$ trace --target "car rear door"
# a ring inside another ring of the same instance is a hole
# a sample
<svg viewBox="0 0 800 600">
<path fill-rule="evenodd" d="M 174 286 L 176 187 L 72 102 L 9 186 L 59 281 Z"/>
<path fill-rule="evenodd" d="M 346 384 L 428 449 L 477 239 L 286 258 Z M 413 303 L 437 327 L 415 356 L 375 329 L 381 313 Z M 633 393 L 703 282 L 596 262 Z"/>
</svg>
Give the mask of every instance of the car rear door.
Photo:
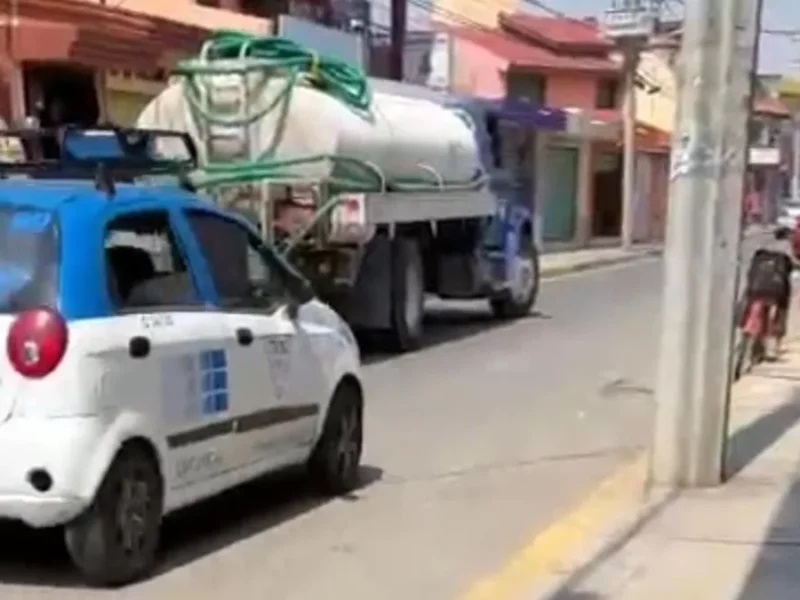
<svg viewBox="0 0 800 600">
<path fill-rule="evenodd" d="M 59 227 L 57 213 L 32 206 L 0 203 L 0 339 L 7 340 L 9 330 L 19 314 L 27 310 L 42 307 L 56 307 L 58 303 Z M 14 409 L 14 400 L 20 385 L 24 382 L 22 377 L 16 373 L 8 358 L 8 352 L 0 353 L 0 423 L 8 419 Z"/>
<path fill-rule="evenodd" d="M 112 317 L 93 345 L 94 355 L 105 363 L 107 372 L 104 396 L 117 412 L 144 419 L 163 445 L 166 484 L 172 489 L 193 496 L 198 486 L 213 487 L 211 480 L 235 464 L 230 448 L 231 426 L 237 408 L 227 393 L 227 359 L 230 351 L 228 331 L 219 314 L 207 308 L 203 290 L 192 269 L 186 245 L 176 232 L 174 218 L 169 211 L 158 208 L 125 209 L 113 208 L 105 226 L 103 245 L 106 267 L 109 310 Z"/>
<path fill-rule="evenodd" d="M 261 241 L 252 230 L 236 220 L 211 211 L 194 210 L 186 212 L 187 220 L 207 261 L 220 306 L 233 336 L 239 344 L 231 360 L 232 395 L 248 409 L 237 426 L 237 449 L 248 462 L 274 465 L 295 460 L 306 451 L 314 439 L 320 410 L 320 398 L 312 390 L 321 388 L 314 382 L 321 377 L 321 367 L 310 347 L 305 330 L 299 327 L 292 315 L 290 294 L 283 275 L 264 255 Z"/>
</svg>

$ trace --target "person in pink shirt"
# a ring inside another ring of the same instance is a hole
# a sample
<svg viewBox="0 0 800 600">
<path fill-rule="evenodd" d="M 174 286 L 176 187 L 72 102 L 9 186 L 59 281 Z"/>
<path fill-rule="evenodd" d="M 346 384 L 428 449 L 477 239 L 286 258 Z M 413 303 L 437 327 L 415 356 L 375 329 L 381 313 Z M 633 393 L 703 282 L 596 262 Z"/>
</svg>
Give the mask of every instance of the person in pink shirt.
<svg viewBox="0 0 800 600">
<path fill-rule="evenodd" d="M 752 224 L 761 222 L 762 218 L 762 210 L 760 194 L 756 190 L 752 190 L 746 194 L 744 206 L 746 218 L 746 222 Z"/>
</svg>

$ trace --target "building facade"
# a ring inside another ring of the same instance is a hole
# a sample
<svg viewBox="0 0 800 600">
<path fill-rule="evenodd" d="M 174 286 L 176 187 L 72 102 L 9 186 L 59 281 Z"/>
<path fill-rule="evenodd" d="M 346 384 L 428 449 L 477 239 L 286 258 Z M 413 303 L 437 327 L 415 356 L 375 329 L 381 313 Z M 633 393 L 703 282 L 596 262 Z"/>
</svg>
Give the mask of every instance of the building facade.
<svg viewBox="0 0 800 600">
<path fill-rule="evenodd" d="M 538 165 L 540 173 L 537 194 L 543 207 L 542 234 L 547 241 L 581 245 L 618 237 L 621 228 L 622 194 L 622 125 L 621 120 L 622 68 L 613 44 L 603 36 L 594 20 L 579 21 L 522 14 L 501 14 L 494 29 L 448 25 L 455 40 L 452 84 L 455 91 L 493 97 L 520 98 L 534 105 L 567 110 L 571 115 L 567 131 L 557 135 L 542 136 Z M 641 114 L 636 127 L 637 165 L 635 211 L 635 238 L 642 241 L 662 238 L 666 219 L 670 135 L 674 114 L 674 80 L 668 60 L 656 55 L 645 57 L 637 83 L 638 107 Z M 547 174 L 558 172 L 560 177 L 548 179 Z"/>
<path fill-rule="evenodd" d="M 196 53 L 213 27 L 232 27 L 266 32 L 268 21 L 179 1 L 158 4 L 149 0 L 127 0 L 125 8 L 92 0 L 16 0 L 17 20 L 6 20 L 0 29 L 0 114 L 8 124 L 20 124 L 26 117 L 35 116 L 45 125 L 65 122 L 86 125 L 105 120 L 130 125 L 144 105 L 164 87 L 169 70 L 179 58 Z"/>
</svg>

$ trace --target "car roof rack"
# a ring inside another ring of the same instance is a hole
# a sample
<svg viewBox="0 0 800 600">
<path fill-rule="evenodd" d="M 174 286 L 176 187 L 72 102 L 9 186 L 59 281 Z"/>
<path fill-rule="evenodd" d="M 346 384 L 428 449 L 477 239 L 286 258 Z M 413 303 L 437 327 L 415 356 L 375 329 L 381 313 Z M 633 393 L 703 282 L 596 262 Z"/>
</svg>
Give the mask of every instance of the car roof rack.
<svg viewBox="0 0 800 600">
<path fill-rule="evenodd" d="M 162 130 L 126 128 L 107 125 L 88 128 L 72 126 L 51 129 L 41 128 L 0 130 L 0 179 L 18 175 L 44 179 L 94 179 L 96 188 L 113 198 L 117 181 L 131 182 L 143 177 L 174 176 L 182 188 L 194 190 L 187 175 L 197 168 L 197 151 L 194 142 L 186 133 Z"/>
</svg>

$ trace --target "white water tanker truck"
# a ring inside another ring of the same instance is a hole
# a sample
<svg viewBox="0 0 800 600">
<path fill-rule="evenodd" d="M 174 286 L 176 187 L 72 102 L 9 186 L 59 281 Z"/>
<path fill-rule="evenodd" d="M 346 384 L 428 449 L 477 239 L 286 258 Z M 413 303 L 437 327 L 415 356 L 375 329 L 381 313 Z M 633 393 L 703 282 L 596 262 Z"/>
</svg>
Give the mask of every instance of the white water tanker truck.
<svg viewBox="0 0 800 600">
<path fill-rule="evenodd" d="M 392 93 L 378 92 L 360 71 L 342 63 L 320 57 L 282 38 L 254 38 L 223 32 L 208 40 L 199 57 L 180 64 L 170 85 L 144 109 L 136 127 L 187 132 L 197 146 L 203 174 L 194 180 L 217 201 L 245 213 L 258 223 L 265 238 L 275 244 L 310 279 L 319 294 L 337 308 L 356 331 L 385 334 L 401 352 L 416 348 L 422 340 L 425 294 L 449 298 L 487 298 L 498 317 L 511 318 L 528 314 L 538 290 L 538 257 L 532 233 L 531 205 L 500 198 L 484 166 L 491 151 L 485 114 L 449 98 L 416 98 L 396 84 Z"/>
</svg>

